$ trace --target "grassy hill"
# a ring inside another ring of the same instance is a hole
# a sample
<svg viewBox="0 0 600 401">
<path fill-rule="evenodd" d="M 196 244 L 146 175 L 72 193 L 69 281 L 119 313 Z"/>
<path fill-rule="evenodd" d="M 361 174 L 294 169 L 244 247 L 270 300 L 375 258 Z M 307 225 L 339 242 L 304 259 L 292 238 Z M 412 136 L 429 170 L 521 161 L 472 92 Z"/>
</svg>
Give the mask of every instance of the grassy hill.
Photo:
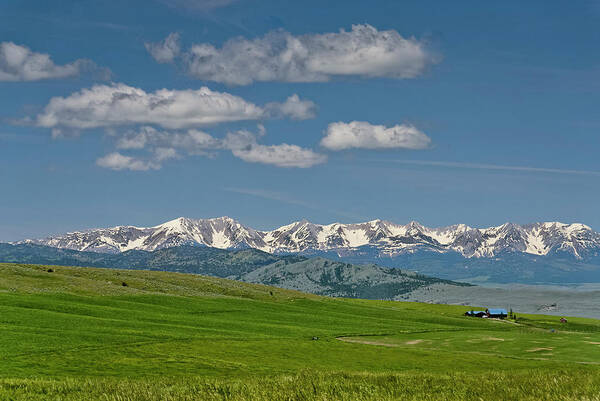
<svg viewBox="0 0 600 401">
<path fill-rule="evenodd" d="M 427 287 L 434 284 L 445 284 L 458 287 L 469 285 L 421 275 L 399 269 L 381 267 L 372 264 L 359 266 L 337 261 L 332 261 L 317 257 L 312 258 L 296 255 L 274 255 L 254 249 L 230 250 L 192 246 L 181 246 L 156 250 L 151 252 L 135 250 L 114 254 L 75 251 L 30 244 L 20 244 L 16 245 L 0 243 L 0 262 L 45 264 L 130 269 L 143 269 L 200 274 L 292 289 L 323 295 L 331 295 L 344 297 L 376 299 L 395 299 L 421 287 Z"/>
<path fill-rule="evenodd" d="M 568 323 L 560 324 L 555 316 L 523 315 L 516 322 L 468 318 L 461 315 L 471 307 L 329 298 L 276 288 L 196 275 L 163 272 L 10 264 L 0 264 L 0 400 L 423 400 L 454 400 L 473 399 L 496 400 L 600 400 L 600 321 L 570 317 Z"/>
</svg>

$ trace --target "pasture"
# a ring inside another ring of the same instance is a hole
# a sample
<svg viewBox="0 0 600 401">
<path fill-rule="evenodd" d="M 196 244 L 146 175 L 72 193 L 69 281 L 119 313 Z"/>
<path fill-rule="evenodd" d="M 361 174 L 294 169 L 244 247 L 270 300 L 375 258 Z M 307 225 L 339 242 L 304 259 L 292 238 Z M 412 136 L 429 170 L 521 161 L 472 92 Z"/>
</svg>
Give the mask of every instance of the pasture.
<svg viewBox="0 0 600 401">
<path fill-rule="evenodd" d="M 600 321 L 573 317 L 564 325 L 555 316 L 519 315 L 517 322 L 463 317 L 463 313 L 471 307 L 328 298 L 275 288 L 189 274 L 51 266 L 0 264 L 0 400 L 263 400 L 460 400 L 464 399 L 507 400 L 600 400 Z"/>
</svg>

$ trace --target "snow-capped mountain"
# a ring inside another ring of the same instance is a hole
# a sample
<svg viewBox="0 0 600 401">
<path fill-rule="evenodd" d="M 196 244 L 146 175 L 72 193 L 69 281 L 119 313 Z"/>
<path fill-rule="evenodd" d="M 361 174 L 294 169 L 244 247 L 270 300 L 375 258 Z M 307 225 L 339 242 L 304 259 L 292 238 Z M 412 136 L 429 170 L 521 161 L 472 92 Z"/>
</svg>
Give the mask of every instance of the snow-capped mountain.
<svg viewBox="0 0 600 401">
<path fill-rule="evenodd" d="M 247 227 L 228 217 L 210 219 L 197 219 L 179 218 L 154 227 L 142 228 L 126 226 L 77 232 L 36 240 L 26 240 L 21 242 L 82 251 L 116 253 L 134 249 L 151 251 L 181 245 L 193 245 L 213 247 L 224 249 L 255 248 L 271 253 L 301 253 L 334 252 L 341 256 L 368 251 L 378 257 L 391 257 L 425 251 L 440 253 L 456 252 L 467 258 L 490 258 L 506 253 L 521 253 L 533 255 L 570 255 L 578 259 L 600 255 L 600 234 L 583 224 L 568 224 L 551 222 L 522 225 L 507 223 L 500 226 L 480 229 L 462 224 L 439 228 L 427 228 L 416 222 L 402 225 L 380 220 L 354 224 L 335 224 L 321 225 L 302 220 L 270 231 L 260 231 Z"/>
<path fill-rule="evenodd" d="M 159 249 L 183 245 L 200 245 L 224 249 L 230 249 L 251 247 L 260 249 L 264 247 L 263 234 L 243 226 L 234 220 L 227 217 L 195 220 L 194 219 L 180 218 L 153 227 L 143 228 L 131 226 L 120 226 L 103 229 L 94 229 L 81 232 L 75 232 L 39 240 L 25 240 L 20 243 L 30 243 L 80 251 L 86 251 L 116 253 L 134 249 L 151 251 Z"/>
</svg>

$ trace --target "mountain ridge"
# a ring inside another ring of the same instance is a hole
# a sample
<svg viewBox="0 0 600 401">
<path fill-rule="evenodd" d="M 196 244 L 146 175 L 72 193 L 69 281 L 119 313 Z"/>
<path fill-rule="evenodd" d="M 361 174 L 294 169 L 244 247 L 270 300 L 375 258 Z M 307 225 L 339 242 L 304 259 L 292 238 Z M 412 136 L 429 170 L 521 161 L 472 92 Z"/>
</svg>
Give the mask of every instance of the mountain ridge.
<svg viewBox="0 0 600 401">
<path fill-rule="evenodd" d="M 149 251 L 183 245 L 205 246 L 223 249 L 255 248 L 273 254 L 295 253 L 308 254 L 316 252 L 356 252 L 367 249 L 376 256 L 390 257 L 423 251 L 442 253 L 458 253 L 466 258 L 492 258 L 505 253 L 521 253 L 540 256 L 553 255 L 569 255 L 579 260 L 600 255 L 600 234 L 586 225 L 579 223 L 542 222 L 522 225 L 511 223 L 485 228 L 474 228 L 464 224 L 433 228 L 426 227 L 415 221 L 402 225 L 379 219 L 360 223 L 335 223 L 323 225 L 302 220 L 268 231 L 256 230 L 228 217 L 205 219 L 193 219 L 181 217 L 152 227 L 120 226 L 79 231 L 40 239 L 32 239 L 16 242 L 42 245 L 65 249 L 109 253 L 117 253 L 130 250 L 145 250 Z"/>
</svg>

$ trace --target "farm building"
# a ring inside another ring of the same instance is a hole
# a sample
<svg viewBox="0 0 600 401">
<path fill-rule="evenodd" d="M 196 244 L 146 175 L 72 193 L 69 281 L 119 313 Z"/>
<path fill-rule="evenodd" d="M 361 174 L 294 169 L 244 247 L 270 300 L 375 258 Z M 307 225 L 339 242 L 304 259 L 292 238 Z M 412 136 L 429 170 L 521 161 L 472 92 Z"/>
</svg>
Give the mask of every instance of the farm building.
<svg viewBox="0 0 600 401">
<path fill-rule="evenodd" d="M 507 318 L 508 314 L 506 309 L 501 309 L 491 308 L 484 311 L 480 310 L 473 310 L 465 312 L 464 316 L 484 318 L 502 318 L 500 319 Z"/>
<path fill-rule="evenodd" d="M 482 317 L 487 314 L 486 313 L 485 311 L 476 311 L 472 310 L 470 311 L 466 311 L 464 315 L 466 316 L 475 317 Z"/>
<path fill-rule="evenodd" d="M 508 314 L 506 309 L 486 309 L 486 311 L 487 317 L 494 318 L 501 318 L 501 319 L 505 318 L 509 315 Z"/>
</svg>

